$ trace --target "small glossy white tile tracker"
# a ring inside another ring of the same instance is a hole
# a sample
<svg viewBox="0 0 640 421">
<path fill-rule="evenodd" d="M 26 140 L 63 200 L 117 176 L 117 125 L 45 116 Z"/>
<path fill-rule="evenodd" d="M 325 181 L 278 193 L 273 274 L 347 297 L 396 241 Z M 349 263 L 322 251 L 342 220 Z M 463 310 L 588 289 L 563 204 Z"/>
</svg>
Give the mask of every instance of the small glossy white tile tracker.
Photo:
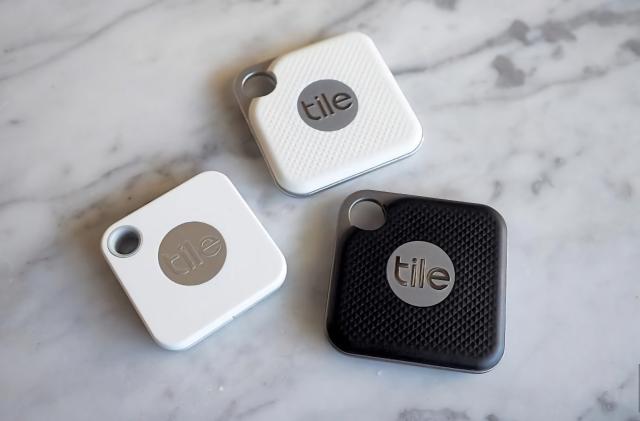
<svg viewBox="0 0 640 421">
<path fill-rule="evenodd" d="M 287 193 L 298 196 L 309 195 L 405 157 L 416 151 L 422 142 L 422 127 L 372 40 L 362 33 L 352 32 L 324 40 L 246 69 L 239 74 L 234 83 L 234 90 L 239 104 L 276 183 Z"/>
<path fill-rule="evenodd" d="M 189 348 L 277 289 L 284 281 L 286 273 L 286 262 L 281 252 L 228 178 L 222 174 L 214 171 L 201 173 L 115 223 L 105 231 L 101 244 L 103 254 L 155 341 L 164 348 L 178 350 Z"/>
</svg>

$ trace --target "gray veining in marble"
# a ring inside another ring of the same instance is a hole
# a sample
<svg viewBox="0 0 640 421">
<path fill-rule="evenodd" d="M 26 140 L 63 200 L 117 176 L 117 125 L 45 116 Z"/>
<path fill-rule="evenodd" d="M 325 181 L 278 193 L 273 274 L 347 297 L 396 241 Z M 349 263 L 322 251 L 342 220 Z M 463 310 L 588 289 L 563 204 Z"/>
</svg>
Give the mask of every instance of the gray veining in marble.
<svg viewBox="0 0 640 421">
<path fill-rule="evenodd" d="M 335 420 L 639 420 L 640 298 L 640 0 L 542 0 L 533 2 L 452 0 L 338 1 L 195 1 L 189 0 L 49 2 L 7 0 L 0 2 L 0 334 L 0 420 L 80 419 Z M 474 375 L 352 358 L 339 354 L 324 340 L 323 324 L 337 207 L 346 195 L 363 187 L 491 204 L 505 216 L 509 229 L 506 355 L 500 364 L 488 374 Z M 114 221 L 199 172 L 214 169 L 228 174 L 287 256 L 289 272 L 284 288 L 191 350 L 179 353 L 162 350 L 153 343 L 99 252 L 99 235 Z M 374 39 L 425 128 L 425 146 L 413 157 L 306 199 L 286 197 L 274 185 L 231 94 L 231 80 L 238 70 L 318 39 L 350 30 L 364 31 Z"/>
</svg>

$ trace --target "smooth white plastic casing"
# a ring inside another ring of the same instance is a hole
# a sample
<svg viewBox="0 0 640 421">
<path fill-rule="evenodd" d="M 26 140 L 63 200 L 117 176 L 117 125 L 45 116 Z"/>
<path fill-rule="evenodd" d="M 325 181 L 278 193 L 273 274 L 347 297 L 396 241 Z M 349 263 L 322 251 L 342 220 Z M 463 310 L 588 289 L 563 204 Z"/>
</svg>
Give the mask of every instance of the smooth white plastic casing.
<svg viewBox="0 0 640 421">
<path fill-rule="evenodd" d="M 278 288 L 283 283 L 286 273 L 286 262 L 281 252 L 228 178 L 219 172 L 203 172 L 120 220 L 107 229 L 101 241 L 102 252 L 155 341 L 163 347 L 172 350 L 182 350 L 190 347 Z M 203 222 L 216 228 L 222 235 L 226 243 L 227 255 L 222 268 L 212 279 L 199 285 L 182 285 L 172 281 L 163 273 L 158 260 L 159 246 L 165 235 L 176 226 L 191 221 Z M 116 228 L 129 225 L 141 233 L 141 244 L 135 253 L 127 257 L 118 257 L 110 251 L 108 241 L 110 235 Z"/>
<path fill-rule="evenodd" d="M 303 197 L 407 156 L 416 151 L 422 141 L 422 127 L 372 40 L 362 33 L 352 32 L 318 42 L 274 59 L 268 68 L 278 82 L 270 94 L 252 99 L 246 117 L 276 182 L 285 192 Z M 327 79 L 339 81 L 349 86 L 357 95 L 358 111 L 354 120 L 344 128 L 334 131 L 319 131 L 307 125 L 300 116 L 297 109 L 298 98 L 303 89 L 313 82 Z"/>
</svg>

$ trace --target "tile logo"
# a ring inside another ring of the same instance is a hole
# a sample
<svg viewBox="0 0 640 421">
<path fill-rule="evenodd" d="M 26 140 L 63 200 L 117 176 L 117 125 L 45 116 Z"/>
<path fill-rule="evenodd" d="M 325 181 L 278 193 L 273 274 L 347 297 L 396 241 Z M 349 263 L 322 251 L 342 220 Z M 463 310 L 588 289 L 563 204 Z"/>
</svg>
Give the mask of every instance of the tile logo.
<svg viewBox="0 0 640 421">
<path fill-rule="evenodd" d="M 303 121 L 312 128 L 322 131 L 336 131 L 345 127 L 353 121 L 356 116 L 358 109 L 358 101 L 356 96 L 352 89 L 343 83 L 336 80 L 326 79 L 313 82 L 303 89 L 298 98 L 297 105 L 298 112 Z"/>
<path fill-rule="evenodd" d="M 168 232 L 161 242 L 158 253 L 159 264 L 164 274 L 172 281 L 182 285 L 199 285 L 212 279 L 223 267 L 227 253 L 226 244 L 222 235 L 217 229 L 205 223 L 199 222 L 188 222 L 177 226 Z"/>
<path fill-rule="evenodd" d="M 394 293 L 403 301 L 416 307 L 427 307 L 435 305 L 446 299 L 452 291 L 455 280 L 455 272 L 453 264 L 448 255 L 439 247 L 431 243 L 420 241 L 411 241 L 400 246 L 392 253 L 387 262 L 386 270 L 387 280 Z"/>
</svg>

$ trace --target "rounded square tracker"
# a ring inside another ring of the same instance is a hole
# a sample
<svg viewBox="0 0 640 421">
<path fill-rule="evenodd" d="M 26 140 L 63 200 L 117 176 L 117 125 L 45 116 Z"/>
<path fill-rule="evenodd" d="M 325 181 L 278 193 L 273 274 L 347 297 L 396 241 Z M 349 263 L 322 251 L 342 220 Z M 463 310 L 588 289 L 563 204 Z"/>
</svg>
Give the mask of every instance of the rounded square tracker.
<svg viewBox="0 0 640 421">
<path fill-rule="evenodd" d="M 285 279 L 286 265 L 283 255 L 228 178 L 219 172 L 203 172 L 118 221 L 105 231 L 101 244 L 103 254 L 155 341 L 164 348 L 178 350 L 190 347 L 278 288 Z"/>
<path fill-rule="evenodd" d="M 246 69 L 235 79 L 235 93 L 247 121 L 276 182 L 285 192 L 300 196 L 309 195 L 407 156 L 416 151 L 422 141 L 422 128 L 417 118 L 371 39 L 362 33 L 353 32 L 327 39 Z M 269 89 L 252 93 L 250 87 L 260 78 Z"/>
<path fill-rule="evenodd" d="M 330 340 L 338 350 L 350 354 L 474 372 L 488 371 L 501 359 L 504 348 L 505 308 L 506 230 L 502 217 L 489 206 L 372 191 L 360 191 L 348 197 L 340 210 L 337 243 L 327 311 L 327 329 Z M 367 201 L 380 205 L 384 214 L 384 223 L 376 229 L 361 229 L 352 225 L 353 211 Z"/>
</svg>

